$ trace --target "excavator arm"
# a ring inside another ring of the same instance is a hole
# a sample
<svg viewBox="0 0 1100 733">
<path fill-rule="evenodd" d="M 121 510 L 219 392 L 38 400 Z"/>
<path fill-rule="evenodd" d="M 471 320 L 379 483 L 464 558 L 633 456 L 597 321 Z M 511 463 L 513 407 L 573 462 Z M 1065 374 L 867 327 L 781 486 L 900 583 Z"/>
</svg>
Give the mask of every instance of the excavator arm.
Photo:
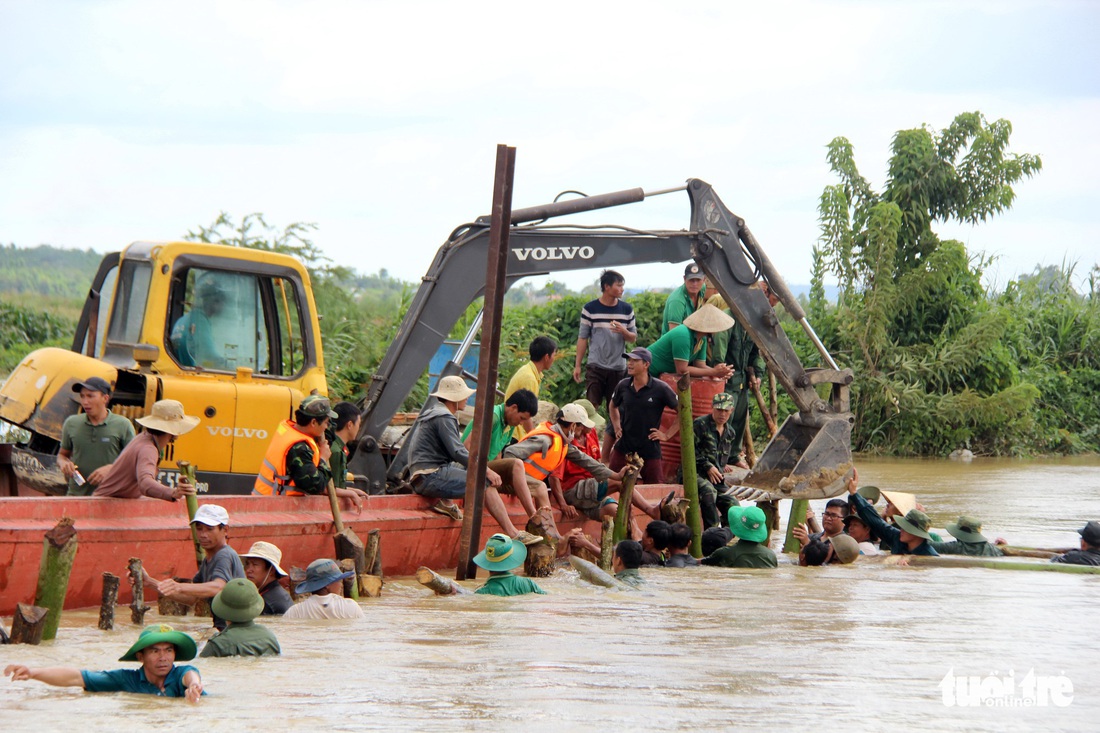
<svg viewBox="0 0 1100 733">
<path fill-rule="evenodd" d="M 751 493 L 806 493 L 808 484 L 795 470 L 796 458 L 805 453 L 824 425 L 839 420 L 847 427 L 849 441 L 844 442 L 844 428 L 836 429 L 842 443 L 841 454 L 850 470 L 850 415 L 819 398 L 814 387 L 820 377 L 808 377 L 764 295 L 753 285 L 762 273 L 793 315 L 802 311 L 741 220 L 729 212 L 706 182 L 691 178 L 684 187 L 649 193 L 636 189 L 514 210 L 509 238 L 507 286 L 522 278 L 570 270 L 606 268 L 657 262 L 677 263 L 694 258 L 704 268 L 799 408 L 798 420 L 776 436 L 788 435 L 787 447 L 776 461 L 765 451 L 759 463 L 773 468 L 752 473 L 744 480 Z M 367 476 L 371 491 L 382 491 L 387 473 L 379 439 L 389 422 L 467 306 L 484 292 L 490 218 L 483 217 L 454 231 L 438 251 L 367 391 L 357 450 L 349 467 L 354 473 Z M 640 201 L 647 197 L 686 189 L 693 206 L 690 231 L 643 231 L 625 228 L 531 225 L 557 216 Z M 824 476 L 815 471 L 809 483 L 820 485 Z M 839 378 L 851 380 L 850 371 Z"/>
</svg>

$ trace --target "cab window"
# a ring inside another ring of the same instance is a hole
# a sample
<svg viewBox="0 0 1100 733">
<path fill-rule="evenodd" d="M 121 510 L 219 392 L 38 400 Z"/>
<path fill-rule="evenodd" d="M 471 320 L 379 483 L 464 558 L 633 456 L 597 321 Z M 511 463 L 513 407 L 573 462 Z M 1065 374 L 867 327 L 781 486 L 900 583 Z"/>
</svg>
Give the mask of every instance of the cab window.
<svg viewBox="0 0 1100 733">
<path fill-rule="evenodd" d="M 257 374 L 292 376 L 302 369 L 304 363 L 298 291 L 292 282 L 280 278 L 191 267 L 182 279 L 176 281 L 172 301 L 168 346 L 169 352 L 180 366 L 206 370 L 234 372 L 238 367 L 247 367 Z"/>
</svg>

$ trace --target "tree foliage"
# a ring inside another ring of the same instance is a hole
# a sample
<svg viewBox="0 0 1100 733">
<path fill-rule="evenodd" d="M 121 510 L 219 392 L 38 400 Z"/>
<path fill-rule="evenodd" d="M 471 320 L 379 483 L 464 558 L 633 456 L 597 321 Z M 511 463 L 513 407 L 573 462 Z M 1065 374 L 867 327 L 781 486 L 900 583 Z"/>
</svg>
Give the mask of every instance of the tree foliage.
<svg viewBox="0 0 1100 733">
<path fill-rule="evenodd" d="M 1069 269 L 1049 268 L 1011 284 L 1003 295 L 986 294 L 980 280 L 989 260 L 971 257 L 962 242 L 939 239 L 933 225 L 949 221 L 977 224 L 1009 209 L 1015 199 L 1014 184 L 1042 170 L 1037 155 L 1008 153 L 1012 125 L 1006 119 L 989 122 L 978 112 L 961 114 L 942 132 L 928 127 L 899 131 L 893 138 L 886 186 L 879 192 L 859 172 L 851 142 L 839 137 L 828 146 L 827 161 L 840 182 L 825 188 L 819 203 L 820 238 L 814 253 L 814 279 L 808 311 L 818 319 L 825 343 L 857 372 L 853 390 L 854 446 L 857 450 L 906 455 L 945 454 L 962 446 L 981 453 L 1011 454 L 1100 448 L 1097 433 L 1099 410 L 1086 403 L 1089 386 L 1095 386 L 1100 349 L 1095 289 L 1085 297 L 1073 291 Z M 841 293 L 835 305 L 824 302 L 823 280 L 827 272 L 838 278 Z"/>
</svg>

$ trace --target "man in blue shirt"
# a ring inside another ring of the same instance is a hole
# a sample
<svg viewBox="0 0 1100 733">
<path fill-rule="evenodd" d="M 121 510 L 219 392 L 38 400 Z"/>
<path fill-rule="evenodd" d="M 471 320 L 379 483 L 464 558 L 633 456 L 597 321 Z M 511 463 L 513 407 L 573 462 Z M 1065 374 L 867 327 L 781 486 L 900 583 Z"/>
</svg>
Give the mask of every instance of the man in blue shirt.
<svg viewBox="0 0 1100 733">
<path fill-rule="evenodd" d="M 65 667 L 30 668 L 24 665 L 12 664 L 4 668 L 4 676 L 11 676 L 13 681 L 36 680 L 52 685 L 80 687 L 89 692 L 127 692 L 172 697 L 185 697 L 191 702 L 197 702 L 204 693 L 200 675 L 197 669 L 188 665 L 176 666 L 175 661 L 190 661 L 196 657 L 196 643 L 192 637 L 165 624 L 155 624 L 145 628 L 137 640 L 119 661 L 139 661 L 142 666 L 137 669 L 123 669 L 107 671 L 94 671 Z"/>
</svg>

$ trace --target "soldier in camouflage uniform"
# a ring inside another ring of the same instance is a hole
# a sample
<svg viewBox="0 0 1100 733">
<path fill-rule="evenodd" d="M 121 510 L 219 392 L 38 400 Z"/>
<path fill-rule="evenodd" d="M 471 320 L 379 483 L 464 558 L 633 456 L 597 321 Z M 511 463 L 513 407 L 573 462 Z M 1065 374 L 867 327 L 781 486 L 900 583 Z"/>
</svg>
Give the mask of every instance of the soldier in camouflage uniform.
<svg viewBox="0 0 1100 733">
<path fill-rule="evenodd" d="M 716 362 L 723 362 L 729 365 L 733 370 L 726 383 L 726 392 L 732 394 L 735 402 L 730 420 L 736 434 L 736 445 L 740 445 L 742 441 L 749 409 L 750 385 L 753 381 L 759 387 L 760 378 L 764 373 L 766 366 L 755 343 L 740 324 L 735 323 L 729 330 L 712 335 L 709 353 Z M 721 294 L 709 298 L 708 303 L 732 315 Z M 758 285 L 773 307 L 779 301 L 761 280 Z"/>
<path fill-rule="evenodd" d="M 702 517 L 705 529 L 718 525 L 727 512 L 729 507 L 737 504 L 737 500 L 724 494 L 719 497 L 719 487 L 725 489 L 723 473 L 737 459 L 740 432 L 728 424 L 734 405 L 734 398 L 729 393 L 719 393 L 712 399 L 712 413 L 696 419 L 693 423 L 698 492 Z"/>
</svg>

